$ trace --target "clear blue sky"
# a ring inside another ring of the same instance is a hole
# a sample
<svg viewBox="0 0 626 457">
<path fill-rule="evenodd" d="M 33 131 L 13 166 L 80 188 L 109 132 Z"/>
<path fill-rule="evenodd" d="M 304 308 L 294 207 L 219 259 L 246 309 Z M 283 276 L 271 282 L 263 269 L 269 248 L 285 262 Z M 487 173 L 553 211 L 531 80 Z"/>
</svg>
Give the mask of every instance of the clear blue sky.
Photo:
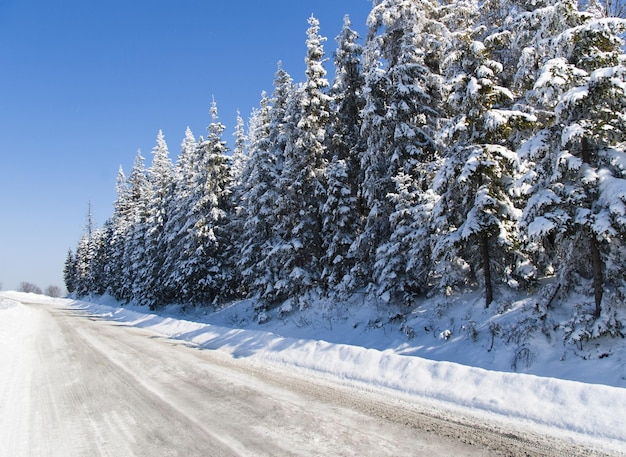
<svg viewBox="0 0 626 457">
<path fill-rule="evenodd" d="M 98 226 L 112 214 L 117 172 L 120 164 L 128 174 L 137 150 L 141 149 L 149 164 L 158 129 L 163 129 L 173 161 L 177 157 L 185 129 L 188 125 L 197 137 L 206 134 L 212 97 L 217 101 L 220 119 L 228 128 L 224 139 L 231 144 L 237 109 L 246 121 L 252 108 L 258 105 L 262 89 L 270 94 L 278 60 L 297 82 L 304 79 L 307 21 L 312 13 L 320 20 L 320 34 L 329 38 L 324 47 L 330 61 L 345 13 L 350 15 L 354 28 L 364 36 L 366 18 L 371 8 L 371 0 L 257 0 L 214 2 L 203 0 L 65 0 L 59 3 L 46 0 L 0 0 L 0 281 L 3 290 L 17 289 L 22 281 L 33 282 L 43 289 L 52 284 L 63 288 L 62 269 L 68 248 L 74 249 L 84 227 L 89 200 Z"/>
</svg>

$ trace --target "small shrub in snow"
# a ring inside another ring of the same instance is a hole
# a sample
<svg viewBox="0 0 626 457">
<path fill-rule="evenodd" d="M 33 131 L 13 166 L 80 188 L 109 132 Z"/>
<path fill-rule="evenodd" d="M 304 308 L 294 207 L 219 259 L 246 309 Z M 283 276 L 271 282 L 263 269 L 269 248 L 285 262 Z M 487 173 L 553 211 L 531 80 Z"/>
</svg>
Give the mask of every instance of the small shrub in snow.
<svg viewBox="0 0 626 457">
<path fill-rule="evenodd" d="M 561 288 L 561 284 L 555 283 L 550 283 L 545 286 L 539 291 L 537 299 L 535 306 L 537 312 L 540 314 L 541 318 L 545 318 L 554 300 L 557 296 Z"/>
<path fill-rule="evenodd" d="M 603 311 L 599 318 L 594 317 L 594 308 L 589 305 L 578 305 L 576 309 L 574 316 L 568 321 L 562 324 L 561 327 L 564 332 L 564 337 L 565 342 L 576 345 L 582 351 L 583 343 L 593 339 L 605 336 L 618 337 L 624 338 L 624 334 L 622 333 L 623 325 L 617 318 L 616 312 L 609 312 Z"/>
<path fill-rule="evenodd" d="M 239 317 L 238 313 L 236 312 L 230 312 L 228 313 L 224 313 L 223 316 L 224 323 L 233 327 L 235 327 L 242 323 L 242 321 Z M 181 307 L 182 310 L 185 307 Z"/>
<path fill-rule="evenodd" d="M 515 371 L 519 371 L 517 370 L 521 368 L 529 369 L 536 359 L 536 354 L 530 350 L 527 346 L 524 345 L 516 350 L 516 351 L 511 364 L 511 368 Z"/>
<path fill-rule="evenodd" d="M 513 305 L 512 302 L 504 300 L 499 303 L 498 304 L 496 310 L 497 314 L 504 314 L 508 311 L 512 309 Z"/>
<path fill-rule="evenodd" d="M 448 329 L 445 330 L 439 334 L 439 338 L 443 340 L 448 341 L 452 334 L 452 331 Z"/>
<path fill-rule="evenodd" d="M 296 320 L 295 319 L 294 325 L 298 328 L 308 327 L 308 326 L 312 325 L 312 320 L 307 316 L 303 314 L 300 314 Z"/>
<path fill-rule="evenodd" d="M 494 346 L 496 336 L 499 336 L 501 331 L 501 326 L 499 323 L 495 322 L 490 322 L 489 325 L 489 332 L 491 336 L 491 343 L 488 352 L 491 352 Z"/>
<path fill-rule="evenodd" d="M 390 314 L 389 321 L 391 323 L 400 323 L 405 321 L 405 316 L 401 313 L 398 312 L 391 315 Z"/>
<path fill-rule="evenodd" d="M 439 303 L 434 307 L 433 312 L 433 317 L 437 319 L 441 319 L 445 314 L 447 311 L 449 307 L 449 303 L 445 302 L 441 303 Z"/>
<path fill-rule="evenodd" d="M 472 320 L 469 320 L 466 324 L 462 326 L 462 329 L 468 339 L 475 343 L 478 339 L 478 332 L 476 328 L 476 322 Z"/>
<path fill-rule="evenodd" d="M 281 318 L 291 313 L 293 310 L 292 300 L 288 300 L 280 306 L 278 310 L 278 317 Z"/>
<path fill-rule="evenodd" d="M 540 327 L 538 319 L 532 316 L 530 316 L 512 324 L 506 333 L 506 343 L 509 344 L 522 345 L 526 343 Z"/>
<path fill-rule="evenodd" d="M 415 336 L 415 332 L 414 328 L 403 323 L 400 328 L 401 332 L 402 332 L 406 335 L 409 340 L 413 339 Z"/>
<path fill-rule="evenodd" d="M 262 324 L 269 321 L 270 319 L 270 317 L 268 313 L 264 311 L 262 311 L 258 313 L 257 318 L 257 322 L 258 324 Z"/>
</svg>

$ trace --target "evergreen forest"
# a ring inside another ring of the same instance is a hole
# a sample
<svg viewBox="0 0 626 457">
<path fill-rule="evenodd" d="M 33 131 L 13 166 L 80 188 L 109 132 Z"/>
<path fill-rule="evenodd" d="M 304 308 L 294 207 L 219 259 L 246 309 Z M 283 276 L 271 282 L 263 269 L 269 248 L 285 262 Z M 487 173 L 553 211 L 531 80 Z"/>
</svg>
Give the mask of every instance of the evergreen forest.
<svg viewBox="0 0 626 457">
<path fill-rule="evenodd" d="M 416 308 L 420 299 L 479 291 L 487 309 L 509 290 L 536 296 L 536 313 L 544 319 L 555 306 L 577 296 L 570 318 L 579 339 L 622 335 L 621 315 L 626 299 L 626 59 L 623 46 L 624 20 L 608 16 L 596 0 L 581 7 L 573 0 L 374 0 L 367 24 L 367 36 L 359 37 L 346 15 L 334 55 L 327 58 L 318 20 L 310 16 L 306 33 L 306 75 L 297 83 L 279 62 L 271 94 L 264 92 L 247 122 L 238 116 L 233 147 L 228 148 L 215 101 L 210 107 L 211 120 L 205 136 L 196 137 L 188 128 L 174 162 L 162 131 L 158 132 L 149 167 L 140 151 L 128 175 L 120 168 L 113 214 L 100 228 L 89 222 L 84 235 L 66 257 L 64 273 L 67 290 L 78 297 L 104 294 L 157 309 L 172 302 L 214 308 L 248 297 L 258 313 L 279 307 L 287 311 L 313 306 L 318 296 L 341 300 L 359 293 L 379 302 Z M 329 65 L 334 65 L 332 81 L 326 77 Z"/>
</svg>

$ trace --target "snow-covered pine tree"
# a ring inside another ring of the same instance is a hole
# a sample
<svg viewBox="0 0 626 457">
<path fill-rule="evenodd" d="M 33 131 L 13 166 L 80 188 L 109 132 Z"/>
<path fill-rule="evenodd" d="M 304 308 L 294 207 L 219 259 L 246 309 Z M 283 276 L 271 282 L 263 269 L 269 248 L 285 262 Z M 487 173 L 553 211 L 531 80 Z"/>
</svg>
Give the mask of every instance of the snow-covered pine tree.
<svg viewBox="0 0 626 457">
<path fill-rule="evenodd" d="M 506 61 L 499 59 L 504 63 L 506 76 L 505 80 L 509 88 L 517 92 L 523 97 L 524 92 L 532 89 L 539 75 L 537 71 L 550 59 L 554 58 L 553 37 L 570 28 L 580 24 L 581 19 L 576 0 L 543 0 L 539 2 L 533 2 L 510 0 L 503 6 L 502 1 L 492 0 L 491 4 L 500 6 L 503 14 L 508 11 L 508 15 L 504 21 L 506 28 L 499 33 L 498 37 L 507 49 L 500 54 L 507 56 Z M 547 88 L 553 84 L 555 89 L 564 81 L 556 76 L 551 82 L 545 81 L 541 84 Z M 538 110 L 537 114 L 540 121 L 545 122 L 541 114 L 548 114 Z M 527 106 L 536 108 L 533 103 Z"/>
<path fill-rule="evenodd" d="M 281 252 L 275 248 L 281 245 L 280 229 L 278 225 L 278 202 L 281 191 L 280 175 L 282 175 L 285 159 L 285 151 L 288 139 L 286 134 L 287 110 L 295 96 L 296 88 L 291 77 L 284 69 L 280 60 L 274 79 L 274 90 L 271 101 L 271 105 L 269 129 L 270 166 L 275 174 L 275 180 L 268 189 L 268 197 L 265 201 L 269 205 L 263 210 L 266 218 L 271 213 L 274 223 L 270 225 L 272 229 L 263 246 L 263 255 L 255 268 L 259 275 L 255 278 L 248 276 L 254 283 L 254 287 L 248 290 L 254 295 L 258 295 L 263 299 L 258 307 L 263 308 L 269 303 L 279 300 L 283 291 L 277 291 L 274 286 L 280 279 L 282 268 L 280 261 L 277 257 Z M 272 202 L 271 197 L 276 197 Z"/>
<path fill-rule="evenodd" d="M 217 106 L 213 101 L 211 109 L 212 121 L 207 128 L 208 134 L 207 138 L 200 141 L 196 149 L 188 194 L 188 203 L 184 204 L 187 209 L 187 229 L 182 240 L 182 250 L 179 266 L 182 277 L 183 299 L 203 304 L 209 304 L 215 301 L 222 293 L 230 273 L 224 266 L 224 241 L 226 237 L 224 229 L 230 177 L 226 154 L 227 148 L 222 136 L 225 126 L 218 121 Z"/>
<path fill-rule="evenodd" d="M 131 297 L 122 295 L 123 287 L 124 254 L 126 246 L 129 229 L 130 213 L 130 194 L 123 168 L 120 165 L 116 184 L 116 191 L 117 197 L 114 203 L 114 208 L 113 213 L 110 219 L 111 228 L 110 243 L 110 254 L 106 266 L 106 275 L 108 279 L 107 288 L 107 292 L 119 300 L 127 300 Z"/>
<path fill-rule="evenodd" d="M 280 175 L 282 172 L 286 145 L 287 141 L 285 125 L 286 121 L 286 112 L 291 100 L 294 96 L 295 90 L 293 80 L 290 75 L 282 68 L 282 64 L 279 60 L 273 83 L 274 90 L 271 100 L 271 106 L 269 132 L 269 137 L 271 150 L 276 162 L 276 169 Z"/>
<path fill-rule="evenodd" d="M 274 247 L 281 245 L 278 233 L 277 203 L 280 195 L 280 179 L 285 158 L 285 149 L 287 142 L 285 131 L 286 111 L 294 92 L 292 79 L 279 62 L 274 79 L 274 91 L 270 100 L 263 93 L 260 105 L 251 119 L 249 135 L 250 141 L 249 158 L 245 172 L 246 178 L 242 183 L 244 187 L 241 203 L 244 222 L 242 240 L 240 244 L 240 259 L 244 286 L 248 294 L 262 299 L 261 308 L 279 298 L 273 286 L 277 283 L 282 266 L 279 261 L 274 261 L 279 252 Z"/>
<path fill-rule="evenodd" d="M 81 238 L 76 249 L 75 264 L 75 279 L 74 284 L 76 295 L 80 297 L 92 294 L 100 295 L 104 293 L 106 289 L 106 278 L 104 274 L 107 257 L 105 233 L 102 229 L 93 228 L 88 236 L 86 232 Z"/>
<path fill-rule="evenodd" d="M 330 93 L 332 98 L 329 155 L 331 161 L 326 170 L 327 199 L 321 208 L 324 255 L 321 261 L 323 269 L 322 279 L 328 288 L 337 292 L 347 292 L 346 288 L 352 283 L 349 273 L 354 266 L 355 259 L 348 252 L 361 230 L 363 212 L 358 197 L 361 179 L 360 162 L 362 143 L 360 134 L 361 122 L 361 112 L 364 106 L 363 90 L 364 82 L 361 65 L 362 46 L 356 42 L 360 36 L 352 30 L 349 17 L 345 15 L 342 31 L 336 39 L 338 46 L 335 56 L 335 76 Z"/>
<path fill-rule="evenodd" d="M 190 193 L 193 185 L 192 181 L 195 156 L 198 144 L 191 130 L 187 126 L 184 138 L 181 144 L 181 151 L 174 167 L 174 185 L 172 197 L 170 201 L 169 216 L 165 224 L 164 229 L 166 240 L 165 258 L 162 267 L 163 275 L 162 279 L 165 290 L 172 294 L 172 300 L 182 302 L 189 299 L 188 295 L 185 291 L 184 279 L 182 274 L 180 261 L 184 258 L 184 244 L 192 224 L 188 216 L 191 211 L 191 202 Z"/>
<path fill-rule="evenodd" d="M 111 242 L 113 230 L 111 220 L 106 220 L 102 228 L 96 230 L 92 235 L 90 242 L 93 255 L 90 265 L 90 292 L 98 296 L 102 295 L 108 290 L 110 279 L 108 276 L 108 266 L 111 253 Z"/>
<path fill-rule="evenodd" d="M 366 225 L 360 241 L 364 246 L 364 270 L 369 271 L 376 284 L 371 284 L 371 290 L 380 296 L 387 298 L 410 294 L 425 289 L 428 279 L 428 231 L 419 230 L 419 226 L 428 220 L 428 214 L 420 214 L 431 207 L 421 197 L 430 187 L 430 181 L 438 155 L 434 134 L 440 124 L 441 86 L 440 57 L 445 45 L 447 32 L 437 19 L 439 3 L 428 1 L 385 0 L 373 9 L 368 22 L 372 29 L 365 59 L 368 63 L 366 94 L 368 102 L 365 112 L 363 132 L 367 140 L 367 148 L 363 156 L 364 174 L 363 192 L 369 208 Z M 384 62 L 383 68 L 378 67 L 374 59 Z M 373 37 L 373 29 L 378 29 L 379 37 Z"/>
<path fill-rule="evenodd" d="M 481 280 L 484 288 L 486 307 L 494 300 L 494 284 L 503 283 L 515 287 L 529 274 L 525 257 L 520 249 L 517 226 L 520 211 L 516 206 L 516 189 L 514 185 L 519 175 L 519 160 L 516 153 L 518 132 L 531 128 L 535 121 L 534 117 L 512 107 L 515 97 L 511 91 L 500 85 L 499 76 L 502 72 L 502 64 L 492 58 L 502 41 L 490 35 L 484 36 L 486 29 L 479 24 L 476 28 L 461 31 L 456 35 L 457 41 L 455 49 L 449 53 L 445 63 L 445 71 L 453 87 L 448 100 L 448 111 L 452 117 L 447 127 L 443 129 L 442 142 L 447 145 L 444 162 L 435 179 L 434 189 L 441 196 L 433 211 L 433 226 L 435 230 L 433 257 L 440 288 L 448 292 L 457 286 Z"/>
<path fill-rule="evenodd" d="M 525 212 L 521 221 L 521 234 L 525 237 L 524 243 L 540 276 L 553 275 L 558 261 L 552 236 L 540 237 L 528 237 L 529 231 L 528 225 L 535 216 L 532 209 L 537 201 L 547 198 L 546 193 L 536 185 L 538 177 L 535 161 L 543 152 L 537 152 L 545 146 L 543 137 L 550 134 L 548 128 L 554 124 L 556 107 L 563 96 L 570 88 L 584 83 L 586 73 L 569 62 L 563 55 L 559 55 L 554 40 L 565 31 L 580 24 L 582 17 L 577 7 L 577 2 L 569 0 L 557 0 L 512 15 L 510 21 L 514 36 L 513 42 L 519 47 L 523 47 L 518 65 L 514 83 L 523 97 L 518 103 L 531 111 L 538 118 L 537 131 L 519 150 L 526 171 L 523 183 L 527 188 L 523 191 L 527 197 Z"/>
<path fill-rule="evenodd" d="M 268 272 L 265 266 L 276 221 L 275 216 L 275 204 L 278 198 L 277 190 L 279 173 L 278 165 L 283 160 L 275 155 L 278 150 L 270 141 L 270 132 L 271 112 L 270 101 L 263 91 L 259 108 L 253 111 L 249 124 L 249 158 L 244 169 L 239 192 L 239 202 L 240 208 L 238 216 L 240 222 L 241 232 L 238 238 L 237 255 L 240 265 L 244 289 L 250 294 L 257 296 L 263 295 L 268 284 L 273 284 L 272 279 L 268 278 Z"/>
<path fill-rule="evenodd" d="M 327 131 L 330 121 L 330 97 L 325 91 L 328 86 L 324 64 L 323 37 L 319 35 L 319 22 L 313 15 L 309 20 L 307 35 L 306 80 L 299 88 L 287 107 L 285 122 L 286 145 L 283 168 L 279 183 L 278 218 L 276 229 L 279 244 L 273 247 L 270 270 L 278 273 L 278 280 L 274 285 L 274 294 L 278 297 L 292 297 L 306 300 L 305 294 L 318 284 L 320 276 L 320 260 L 323 255 L 321 232 L 320 202 L 326 201 L 324 174 L 328 162 L 327 153 Z"/>
<path fill-rule="evenodd" d="M 146 222 L 145 247 L 146 264 L 140 276 L 144 289 L 141 302 L 147 304 L 152 309 L 169 302 L 175 297 L 175 291 L 166 289 L 163 279 L 167 277 L 170 271 L 164 271 L 165 257 L 168 243 L 165 228 L 169 220 L 174 187 L 174 172 L 173 165 L 169 156 L 169 151 L 162 131 L 159 130 L 155 145 L 152 151 L 153 157 L 151 167 L 146 171 L 149 182 L 151 199 L 148 203 L 148 218 Z"/>
<path fill-rule="evenodd" d="M 71 248 L 69 248 L 64 265 L 63 274 L 64 281 L 67 291 L 71 294 L 75 291 L 77 286 L 76 279 L 76 259 L 74 254 Z"/>
<path fill-rule="evenodd" d="M 75 262 L 75 271 L 74 284 L 75 292 L 78 297 L 83 297 L 89 294 L 91 286 L 89 279 L 91 264 L 91 260 L 93 259 L 89 240 L 91 238 L 84 234 L 80 239 L 76 247 Z"/>
<path fill-rule="evenodd" d="M 145 253 L 145 234 L 147 230 L 148 210 L 148 203 L 151 197 L 151 191 L 144 163 L 144 157 L 139 149 L 130 174 L 127 181 L 128 185 L 128 229 L 125 246 L 123 263 L 121 296 L 131 300 L 140 300 L 143 295 L 143 286 L 139 279 L 147 261 Z"/>
<path fill-rule="evenodd" d="M 228 192 L 230 201 L 227 211 L 227 219 L 223 229 L 226 237 L 223 242 L 223 256 L 226 263 L 224 267 L 229 273 L 227 278 L 228 284 L 224 284 L 223 295 L 229 298 L 245 296 L 245 288 L 242 281 L 242 266 L 239 256 L 241 250 L 242 236 L 246 217 L 243 213 L 242 206 L 242 198 L 244 190 L 244 182 L 248 180 L 247 171 L 247 163 L 249 158 L 248 149 L 248 140 L 245 130 L 245 123 L 238 110 L 234 135 L 235 139 L 233 151 L 229 161 L 230 167 L 230 180 Z"/>
<path fill-rule="evenodd" d="M 320 209 L 321 214 L 322 254 L 320 261 L 321 270 L 320 279 L 327 291 L 339 294 L 348 292 L 352 282 L 350 272 L 354 266 L 355 259 L 348 253 L 359 232 L 360 220 L 357 209 L 358 201 L 351 182 L 352 170 L 348 159 L 340 159 L 335 154 L 326 169 L 324 180 L 326 184 L 326 199 Z"/>
<path fill-rule="evenodd" d="M 569 89 L 572 80 L 580 77 L 580 72 L 563 58 L 555 58 L 553 38 L 566 30 L 580 23 L 580 14 L 577 10 L 577 2 L 570 0 L 549 0 L 529 3 L 523 0 L 490 0 L 483 4 L 480 10 L 480 22 L 488 31 L 484 33 L 492 43 L 498 43 L 498 60 L 505 63 L 500 74 L 500 82 L 509 88 L 516 98 L 514 108 L 536 116 L 537 120 L 534 124 L 532 131 L 524 131 L 523 137 L 516 131 L 515 143 L 523 142 L 545 127 L 551 125 L 554 121 L 556 103 L 565 91 Z M 539 274 L 549 273 L 552 269 L 550 265 L 554 257 L 549 242 L 541 244 L 524 242 L 524 245 L 532 251 L 534 265 L 539 268 Z M 529 194 L 527 180 L 521 180 L 518 189 L 526 198 Z M 534 166 L 533 162 L 522 160 L 522 165 L 532 176 Z"/>
<path fill-rule="evenodd" d="M 354 259 L 354 265 L 350 271 L 348 287 L 353 290 L 361 289 L 371 283 L 376 250 L 380 243 L 390 233 L 388 216 L 381 205 L 387 194 L 393 190 L 392 183 L 388 178 L 390 165 L 389 156 L 378 152 L 384 150 L 385 138 L 390 137 L 384 133 L 388 87 L 388 82 L 381 58 L 383 38 L 379 33 L 382 24 L 381 1 L 375 1 L 373 9 L 368 18 L 368 33 L 362 59 L 364 84 L 363 89 L 364 106 L 361 115 L 361 135 L 362 141 L 360 161 L 360 174 L 358 199 L 362 219 L 361 228 L 349 251 L 349 256 Z"/>
<path fill-rule="evenodd" d="M 95 224 L 92 212 L 91 200 L 89 201 L 84 233 L 78 243 L 75 254 L 68 268 L 68 274 L 73 275 L 69 279 L 70 284 L 77 296 L 85 296 L 91 294 L 103 294 L 106 290 L 107 279 L 105 273 L 106 264 L 109 253 L 108 249 L 109 239 L 106 238 L 110 232 L 103 229 L 98 229 Z"/>
<path fill-rule="evenodd" d="M 431 214 L 438 197 L 431 189 L 422 189 L 415 177 L 407 173 L 399 172 L 394 178 L 396 190 L 387 196 L 395 208 L 388 218 L 393 229 L 388 239 L 377 250 L 377 261 L 374 267 L 376 286 L 373 292 L 385 302 L 393 301 L 397 303 L 410 304 L 415 297 L 428 291 L 431 274 Z"/>
<path fill-rule="evenodd" d="M 233 189 L 237 189 L 240 185 L 248 156 L 246 153 L 246 147 L 247 139 L 245 133 L 245 124 L 243 119 L 241 116 L 239 111 L 237 111 L 235 131 L 233 134 L 235 141 L 233 150 L 230 161 L 231 165 L 230 164 L 232 183 Z"/>
<path fill-rule="evenodd" d="M 336 37 L 337 47 L 334 60 L 335 68 L 335 75 L 330 92 L 332 113 L 332 134 L 331 153 L 338 156 L 339 160 L 348 160 L 353 174 L 358 176 L 359 164 L 359 153 L 358 148 L 361 141 L 360 131 L 361 121 L 361 113 L 365 104 L 363 93 L 365 83 L 363 73 L 361 59 L 363 48 L 358 42 L 359 34 L 351 28 L 352 25 L 349 16 L 345 16 L 341 33 Z"/>
<path fill-rule="evenodd" d="M 570 14 L 578 15 L 578 24 L 556 35 L 550 40 L 552 53 L 539 70 L 534 90 L 535 97 L 542 96 L 543 106 L 554 106 L 554 122 L 526 143 L 522 151 L 532 167 L 532 193 L 524 212 L 523 227 L 536 251 L 543 253 L 544 267 L 555 270 L 558 284 L 565 293 L 581 285 L 589 285 L 593 293 L 593 308 L 587 315 L 573 316 L 573 326 L 582 325 L 577 331 L 576 338 L 587 338 L 607 334 L 620 334 L 621 323 L 616 321 L 614 308 L 623 304 L 625 294 L 623 270 L 626 256 L 625 237 L 626 222 L 624 218 L 626 197 L 625 145 L 626 71 L 621 35 L 624 30 L 624 20 L 602 17 L 577 11 L 572 8 Z M 558 79 L 558 91 L 549 79 Z"/>
</svg>

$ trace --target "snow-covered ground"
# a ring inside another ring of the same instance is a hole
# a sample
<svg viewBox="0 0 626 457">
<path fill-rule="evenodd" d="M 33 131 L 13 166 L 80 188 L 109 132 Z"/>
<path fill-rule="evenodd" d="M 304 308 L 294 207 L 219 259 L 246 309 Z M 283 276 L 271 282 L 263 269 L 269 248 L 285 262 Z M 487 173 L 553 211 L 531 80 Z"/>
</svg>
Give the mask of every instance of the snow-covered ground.
<svg viewBox="0 0 626 457">
<path fill-rule="evenodd" d="M 387 390 L 444 408 L 451 412 L 550 434 L 563 439 L 584 443 L 591 449 L 601 449 L 626 453 L 626 379 L 621 341 L 614 341 L 609 355 L 584 358 L 579 351 L 572 351 L 561 342 L 548 341 L 540 347 L 537 338 L 528 340 L 534 357 L 522 368 L 534 374 L 514 372 L 511 367 L 511 351 L 502 345 L 493 345 L 490 334 L 478 325 L 471 331 L 459 325 L 460 317 L 447 312 L 449 326 L 444 328 L 409 328 L 406 323 L 417 322 L 417 317 L 399 324 L 394 317 L 382 319 L 387 311 L 364 305 L 327 306 L 321 303 L 307 311 L 280 315 L 277 310 L 270 312 L 268 320 L 260 324 L 249 303 L 239 303 L 212 314 L 199 309 L 185 315 L 179 306 L 170 306 L 157 315 L 146 312 L 145 308 L 130 306 L 121 307 L 110 298 L 100 298 L 91 302 L 30 296 L 29 301 L 45 302 L 53 300 L 98 316 L 147 329 L 169 337 L 191 342 L 203 348 L 223 351 L 237 358 L 243 357 L 314 372 L 352 384 Z M 6 363 L 19 363 L 13 357 L 21 343 L 18 337 L 28 331 L 28 319 L 23 308 L 9 298 L 24 299 L 24 294 L 2 291 L 0 299 L 0 359 Z M 0 367 L 0 386 L 2 377 L 8 367 Z M 515 313 L 516 309 L 508 309 L 502 314 Z M 477 304 L 476 313 L 485 312 Z M 463 322 L 473 321 L 464 315 Z M 600 348 L 597 344 L 589 353 Z"/>
</svg>

